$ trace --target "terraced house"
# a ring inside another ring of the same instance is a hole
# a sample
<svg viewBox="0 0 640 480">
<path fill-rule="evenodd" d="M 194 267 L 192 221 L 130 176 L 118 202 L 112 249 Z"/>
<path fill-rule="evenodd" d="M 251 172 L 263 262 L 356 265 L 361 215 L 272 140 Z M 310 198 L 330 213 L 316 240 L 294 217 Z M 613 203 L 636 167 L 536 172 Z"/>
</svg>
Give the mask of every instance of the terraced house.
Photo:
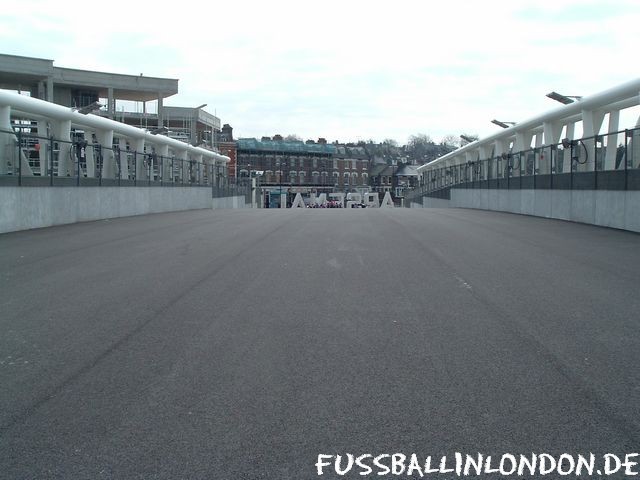
<svg viewBox="0 0 640 480">
<path fill-rule="evenodd" d="M 279 134 L 272 137 L 263 137 L 259 140 L 252 138 L 237 139 L 237 176 L 240 181 L 245 178 L 257 178 L 264 198 L 264 204 L 273 207 L 279 206 L 281 194 L 287 193 L 289 200 L 297 192 L 309 197 L 312 193 L 353 192 L 368 191 L 368 162 L 364 149 L 356 149 L 328 143 L 322 137 L 317 141 L 286 141 Z"/>
</svg>

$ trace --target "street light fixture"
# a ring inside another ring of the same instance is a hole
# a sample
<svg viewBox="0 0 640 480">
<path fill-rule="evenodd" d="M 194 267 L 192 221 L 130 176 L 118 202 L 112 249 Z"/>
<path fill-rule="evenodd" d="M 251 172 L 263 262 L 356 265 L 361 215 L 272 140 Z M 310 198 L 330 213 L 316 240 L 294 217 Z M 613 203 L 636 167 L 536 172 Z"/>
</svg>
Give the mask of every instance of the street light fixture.
<svg viewBox="0 0 640 480">
<path fill-rule="evenodd" d="M 163 127 L 159 127 L 149 130 L 149 133 L 153 135 L 157 135 L 160 134 L 165 135 L 169 133 L 169 131 L 167 127 L 161 126 Z"/>
<path fill-rule="evenodd" d="M 473 142 L 477 140 L 475 139 L 470 137 L 462 134 L 461 133 L 460 138 L 468 143 L 472 143 Z"/>
<path fill-rule="evenodd" d="M 81 114 L 86 115 L 90 113 L 103 107 L 103 105 L 96 101 L 88 105 L 78 108 L 76 111 Z"/>
<path fill-rule="evenodd" d="M 577 100 L 579 100 L 583 97 L 579 96 L 568 96 L 560 94 L 554 91 L 553 91 L 546 95 L 547 97 L 557 101 L 565 105 L 573 103 Z"/>
<path fill-rule="evenodd" d="M 203 104 L 194 108 L 194 110 L 198 110 L 203 108 L 207 106 L 208 104 L 206 103 L 204 104 Z"/>
<path fill-rule="evenodd" d="M 516 125 L 516 122 L 505 122 L 494 119 L 490 121 L 492 123 L 506 129 L 512 126 Z"/>
</svg>

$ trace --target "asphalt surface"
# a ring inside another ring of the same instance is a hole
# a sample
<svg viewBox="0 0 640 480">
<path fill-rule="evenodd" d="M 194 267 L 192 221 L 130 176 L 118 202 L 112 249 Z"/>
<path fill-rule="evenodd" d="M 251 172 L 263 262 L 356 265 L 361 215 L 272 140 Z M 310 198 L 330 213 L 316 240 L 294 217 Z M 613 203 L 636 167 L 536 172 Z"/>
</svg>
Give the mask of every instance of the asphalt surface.
<svg viewBox="0 0 640 480">
<path fill-rule="evenodd" d="M 362 478 L 355 470 L 340 478 L 327 467 L 319 478 L 315 465 L 318 454 L 415 453 L 420 456 L 465 453 L 627 454 L 640 450 L 640 234 L 545 219 L 473 210 L 365 210 L 242 210 L 196 211 L 125 218 L 0 235 L 0 479 L 263 479 Z"/>
</svg>

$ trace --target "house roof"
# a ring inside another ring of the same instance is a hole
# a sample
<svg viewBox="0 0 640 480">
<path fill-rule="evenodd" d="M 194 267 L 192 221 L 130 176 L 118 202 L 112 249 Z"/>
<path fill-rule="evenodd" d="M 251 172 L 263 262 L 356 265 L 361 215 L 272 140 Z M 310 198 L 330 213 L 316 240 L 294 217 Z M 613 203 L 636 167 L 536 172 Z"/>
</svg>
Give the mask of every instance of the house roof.
<svg viewBox="0 0 640 480">
<path fill-rule="evenodd" d="M 254 138 L 242 138 L 237 140 L 238 150 L 244 150 L 287 153 L 305 153 L 332 154 L 336 154 L 336 146 L 331 144 L 307 143 L 300 141 L 268 140 L 258 140 Z"/>
</svg>

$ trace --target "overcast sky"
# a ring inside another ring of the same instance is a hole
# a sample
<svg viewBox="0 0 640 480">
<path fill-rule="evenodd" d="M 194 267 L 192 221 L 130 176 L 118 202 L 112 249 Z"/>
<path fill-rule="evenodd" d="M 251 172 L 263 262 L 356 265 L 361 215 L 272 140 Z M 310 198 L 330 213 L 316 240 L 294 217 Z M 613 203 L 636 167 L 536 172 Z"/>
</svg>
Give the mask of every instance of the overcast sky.
<svg viewBox="0 0 640 480">
<path fill-rule="evenodd" d="M 639 77 L 640 7 L 638 0 L 580 1 L 567 0 L 387 1 L 335 1 L 309 2 L 282 0 L 260 1 L 197 2 L 190 0 L 167 2 L 115 1 L 95 2 L 21 0 L 0 14 L 0 53 L 53 59 L 56 66 L 179 79 L 179 94 L 165 101 L 167 105 L 192 106 L 208 103 L 206 109 L 234 127 L 235 137 L 297 134 L 304 138 L 349 141 L 392 138 L 403 144 L 411 134 L 425 133 L 437 140 L 448 134 L 489 134 L 498 129 L 489 120 L 521 121 L 560 105 L 544 96 L 553 89 L 566 95 L 590 95 Z"/>
</svg>

